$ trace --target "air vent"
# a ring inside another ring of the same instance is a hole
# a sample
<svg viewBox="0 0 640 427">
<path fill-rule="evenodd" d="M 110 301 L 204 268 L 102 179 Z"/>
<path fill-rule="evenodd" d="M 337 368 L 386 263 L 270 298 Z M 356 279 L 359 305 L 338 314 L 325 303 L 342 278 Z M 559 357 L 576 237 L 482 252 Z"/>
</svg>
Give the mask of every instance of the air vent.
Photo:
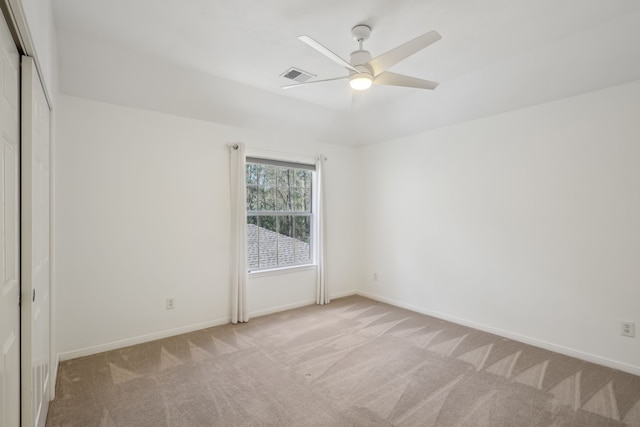
<svg viewBox="0 0 640 427">
<path fill-rule="evenodd" d="M 305 82 L 312 78 L 317 76 L 312 74 L 296 68 L 295 67 L 291 67 L 280 76 L 282 77 L 299 82 Z"/>
</svg>

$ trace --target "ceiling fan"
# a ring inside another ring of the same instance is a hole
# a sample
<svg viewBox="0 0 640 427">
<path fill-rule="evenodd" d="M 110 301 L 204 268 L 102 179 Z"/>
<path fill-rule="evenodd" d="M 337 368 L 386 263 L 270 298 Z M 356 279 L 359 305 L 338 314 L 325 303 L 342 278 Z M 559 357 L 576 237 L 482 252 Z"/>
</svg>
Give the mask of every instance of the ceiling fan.
<svg viewBox="0 0 640 427">
<path fill-rule="evenodd" d="M 435 31 L 430 31 L 407 42 L 373 59 L 369 51 L 363 49 L 363 42 L 367 40 L 371 33 L 371 28 L 366 25 L 358 25 L 352 28 L 351 32 L 360 49 L 351 52 L 349 63 L 339 56 L 307 35 L 300 35 L 298 39 L 340 65 L 349 70 L 349 75 L 341 77 L 311 81 L 290 85 L 282 86 L 283 89 L 287 89 L 311 84 L 345 79 L 349 79 L 349 83 L 352 89 L 360 91 L 368 89 L 372 84 L 381 85 L 403 86 L 413 88 L 434 90 L 438 83 L 404 75 L 393 73 L 386 70 L 401 61 L 441 39 L 440 34 Z"/>
</svg>

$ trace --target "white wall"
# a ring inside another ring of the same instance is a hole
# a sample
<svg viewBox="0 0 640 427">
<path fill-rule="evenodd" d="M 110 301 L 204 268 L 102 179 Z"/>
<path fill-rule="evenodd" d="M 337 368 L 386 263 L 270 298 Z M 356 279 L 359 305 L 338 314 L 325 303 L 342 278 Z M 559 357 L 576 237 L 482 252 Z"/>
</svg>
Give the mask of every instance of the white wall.
<svg viewBox="0 0 640 427">
<path fill-rule="evenodd" d="M 356 154 L 354 149 L 305 141 L 293 141 L 218 124 L 61 95 L 58 104 L 55 162 L 56 197 L 55 204 L 57 319 L 58 348 L 63 358 L 87 354 L 182 331 L 229 321 L 229 195 L 227 142 L 243 141 L 251 148 L 310 156 L 321 152 L 329 158 L 326 164 L 327 192 L 331 194 L 328 206 L 328 281 L 333 296 L 355 291 L 359 260 L 354 231 L 356 227 Z M 313 270 L 251 279 L 248 288 L 250 313 L 262 313 L 311 302 L 315 295 Z M 168 295 L 176 298 L 176 310 L 165 310 L 165 299 Z"/>
<path fill-rule="evenodd" d="M 619 336 L 619 320 L 639 321 L 636 302 L 640 299 L 640 237 L 640 192 L 640 144 L 640 81 L 356 150 L 349 148 L 290 139 L 212 123 L 65 96 L 59 98 L 56 142 L 56 231 L 57 334 L 63 359 L 204 326 L 229 321 L 228 265 L 228 176 L 226 142 L 243 141 L 256 150 L 311 156 L 319 152 L 328 155 L 329 280 L 333 296 L 356 290 L 377 298 L 639 374 L 639 340 Z M 253 277 L 249 284 L 249 311 L 260 314 L 311 302 L 314 296 L 313 269 L 294 273 Z M 178 308 L 167 312 L 163 302 L 167 296 L 175 296 Z"/>
<path fill-rule="evenodd" d="M 393 141 L 361 149 L 364 264 L 362 292 L 367 295 L 558 350 L 640 374 L 640 338 L 620 337 L 620 320 L 631 320 L 640 325 L 640 219 L 640 82 L 636 82 Z M 379 273 L 379 281 L 373 281 L 373 272 Z"/>
</svg>

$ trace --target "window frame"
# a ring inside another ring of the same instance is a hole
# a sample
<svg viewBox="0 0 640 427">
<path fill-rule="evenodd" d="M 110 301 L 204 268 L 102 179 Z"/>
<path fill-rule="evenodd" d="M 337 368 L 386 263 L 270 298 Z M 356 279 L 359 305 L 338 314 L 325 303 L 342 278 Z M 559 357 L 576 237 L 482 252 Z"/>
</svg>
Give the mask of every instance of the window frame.
<svg viewBox="0 0 640 427">
<path fill-rule="evenodd" d="M 276 248 L 276 265 L 261 267 L 260 266 L 252 268 L 248 261 L 250 245 L 247 239 L 247 270 L 249 274 L 254 275 L 258 274 L 263 275 L 267 275 L 270 273 L 285 273 L 315 268 L 317 264 L 316 260 L 315 239 L 317 215 L 315 211 L 316 201 L 316 181 L 315 164 L 251 156 L 246 156 L 246 165 L 260 165 L 269 167 L 282 168 L 311 171 L 309 211 L 283 210 L 275 210 L 271 211 L 263 210 L 258 210 L 250 211 L 248 202 L 247 204 L 246 215 L 246 231 L 248 234 L 249 228 L 249 217 L 271 216 L 276 218 L 276 230 L 269 230 L 279 234 L 279 219 L 283 217 L 290 217 L 293 221 L 295 217 L 304 217 L 309 218 L 309 234 L 308 238 L 309 252 L 309 259 L 301 262 L 295 262 L 295 248 L 294 251 L 294 262 L 286 264 L 279 265 L 279 252 Z M 245 178 L 245 187 L 248 196 L 249 187 L 252 185 L 261 186 L 258 184 L 250 184 Z M 260 246 L 258 244 L 258 260 L 259 258 L 259 250 Z M 295 236 L 285 236 L 295 239 Z M 275 244 L 280 244 L 278 239 Z M 294 188 L 290 184 L 288 188 Z"/>
</svg>

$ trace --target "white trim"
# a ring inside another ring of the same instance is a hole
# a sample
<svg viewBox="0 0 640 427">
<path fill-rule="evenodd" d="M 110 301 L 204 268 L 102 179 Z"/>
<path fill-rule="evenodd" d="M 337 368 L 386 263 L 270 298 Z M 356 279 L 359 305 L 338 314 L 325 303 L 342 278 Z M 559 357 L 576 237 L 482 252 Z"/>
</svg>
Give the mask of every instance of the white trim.
<svg viewBox="0 0 640 427">
<path fill-rule="evenodd" d="M 316 299 L 310 299 L 294 303 L 272 308 L 257 311 L 249 313 L 252 318 L 268 315 L 293 309 L 316 304 Z M 338 298 L 355 295 L 358 293 L 354 290 L 353 290 L 330 295 L 332 300 Z"/>
<path fill-rule="evenodd" d="M 315 299 L 306 300 L 294 303 L 276 307 L 257 311 L 249 313 L 251 318 L 253 318 L 267 315 L 285 311 L 315 304 Z"/>
<path fill-rule="evenodd" d="M 57 372 L 57 365 L 59 361 L 58 355 L 56 349 L 57 338 L 56 333 L 56 287 L 55 276 L 56 274 L 55 229 L 55 157 L 54 153 L 55 147 L 55 133 L 54 114 L 53 109 L 50 109 L 50 130 L 49 173 L 49 247 L 50 259 L 49 272 L 50 292 L 49 296 L 50 330 L 49 336 L 50 354 L 50 399 L 54 401 L 56 394 Z"/>
<path fill-rule="evenodd" d="M 314 270 L 318 267 L 314 264 L 305 264 L 294 266 L 282 267 L 270 269 L 250 271 L 248 274 L 250 279 L 284 274 L 288 274 L 295 273 L 303 271 Z"/>
<path fill-rule="evenodd" d="M 57 362 L 55 366 L 56 378 L 58 366 L 60 362 L 86 356 L 148 342 L 195 331 L 228 324 L 232 321 L 229 317 L 173 329 L 147 334 L 103 344 L 79 349 L 57 354 Z M 249 314 L 252 317 L 257 317 L 315 304 L 315 299 L 310 299 L 295 303 L 268 309 L 256 311 Z M 352 290 L 332 295 L 332 298 L 339 298 L 358 294 L 356 290 Z"/>
<path fill-rule="evenodd" d="M 61 360 L 60 358 L 60 354 L 56 354 L 51 358 L 56 362 L 50 368 L 50 381 L 54 384 L 51 384 L 52 390 L 53 388 L 55 392 L 55 386 L 57 382 L 57 377 L 59 364 Z M 52 396 L 51 401 L 55 400 Z"/>
<path fill-rule="evenodd" d="M 44 426 L 50 400 L 51 368 L 51 327 L 53 315 L 51 301 L 52 296 L 51 277 L 50 228 L 45 231 L 49 240 L 48 252 L 43 260 L 38 255 L 37 239 L 42 235 L 36 225 L 43 215 L 38 209 L 41 198 L 37 198 L 37 187 L 42 181 L 32 161 L 43 149 L 36 138 L 40 123 L 36 118 L 42 103 L 48 103 L 40 74 L 32 57 L 22 55 L 21 60 L 21 151 L 21 188 L 20 192 L 21 226 L 20 236 L 21 246 L 21 293 L 30 297 L 23 298 L 21 306 L 21 346 L 22 424 Z M 49 369 L 45 369 L 43 376 L 35 371 L 34 358 L 42 357 L 40 346 L 46 350 L 46 363 Z M 46 291 L 40 291 L 48 300 L 40 298 L 41 303 L 35 304 L 36 296 L 35 284 L 41 276 L 46 280 Z M 52 115 L 49 105 L 45 105 L 48 116 L 48 123 L 45 148 L 51 156 L 51 125 Z M 43 308 L 39 304 L 47 304 L 50 311 L 47 317 L 37 321 L 38 315 Z M 46 342 L 32 342 L 45 329 L 49 335 Z M 48 193 L 49 201 L 46 219 L 51 226 L 51 194 Z M 47 193 L 50 189 L 51 166 L 45 178 L 48 183 Z M 41 268 L 48 264 L 46 271 Z M 37 266 L 33 262 L 43 263 Z"/>
<path fill-rule="evenodd" d="M 50 162 L 49 175 L 49 204 L 49 236 L 50 242 L 49 249 L 50 253 L 49 288 L 49 350 L 50 356 L 49 360 L 50 366 L 49 375 L 49 396 L 52 401 L 55 397 L 55 388 L 57 380 L 57 361 L 55 347 L 56 338 L 55 333 L 55 311 L 54 260 L 55 256 L 53 232 L 54 216 L 54 184 L 53 180 L 54 168 L 53 158 L 54 154 L 54 109 L 52 95 L 47 85 L 29 26 L 22 0 L 1 0 L 3 9 L 7 11 L 8 17 L 7 24 L 18 39 L 17 44 L 21 54 L 29 57 L 34 61 L 37 77 L 42 87 L 49 109 L 49 140 L 50 144 L 49 151 Z M 22 87 L 19 99 L 22 103 Z M 56 361 L 56 366 L 50 365 Z"/>
<path fill-rule="evenodd" d="M 465 319 L 420 307 L 359 290 L 358 289 L 357 294 L 371 299 L 426 315 L 483 331 L 555 352 L 586 361 L 626 372 L 635 375 L 640 375 L 640 366 L 635 366 L 596 355 L 523 335 L 513 332 L 478 323 Z"/>
<path fill-rule="evenodd" d="M 338 293 L 332 294 L 330 296 L 332 301 L 335 299 L 351 296 L 356 295 L 358 295 L 358 291 L 356 290 L 349 290 L 351 291 L 346 291 Z"/>
<path fill-rule="evenodd" d="M 36 49 L 27 20 L 21 0 L 3 0 L 11 16 L 11 22 L 7 22 L 8 24 L 13 26 L 16 31 L 19 41 L 20 46 L 18 46 L 23 52 L 20 53 L 33 58 L 37 70 L 42 71 Z M 37 76 L 40 80 L 50 110 L 53 110 L 53 104 L 49 89 L 46 84 L 44 77 L 41 75 Z"/>
<path fill-rule="evenodd" d="M 221 319 L 195 324 L 152 333 L 98 345 L 65 352 L 59 354 L 59 361 L 64 361 L 77 358 L 130 346 L 182 334 L 217 326 L 229 324 L 231 320 L 229 317 Z"/>
<path fill-rule="evenodd" d="M 315 165 L 315 156 L 311 155 L 302 154 L 287 152 L 283 152 L 264 149 L 249 147 L 247 145 L 245 155 L 248 157 L 254 157 L 277 160 L 286 161 L 294 163 L 299 163 L 306 164 Z"/>
</svg>

